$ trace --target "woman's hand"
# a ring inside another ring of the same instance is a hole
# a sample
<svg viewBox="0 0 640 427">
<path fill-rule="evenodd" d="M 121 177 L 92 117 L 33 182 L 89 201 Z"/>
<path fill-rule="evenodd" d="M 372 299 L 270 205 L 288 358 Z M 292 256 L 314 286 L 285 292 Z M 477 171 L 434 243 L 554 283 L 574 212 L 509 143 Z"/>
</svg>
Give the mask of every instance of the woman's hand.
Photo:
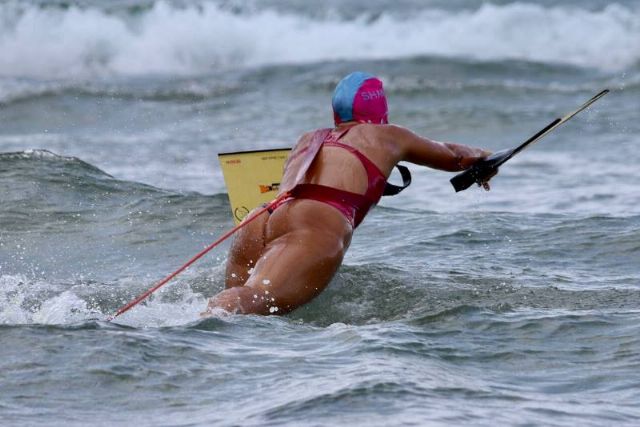
<svg viewBox="0 0 640 427">
<path fill-rule="evenodd" d="M 490 191 L 490 186 L 489 182 L 491 178 L 498 174 L 498 168 L 494 168 L 496 169 L 493 169 L 491 174 L 480 182 L 477 184 L 480 186 L 486 191 Z"/>
<path fill-rule="evenodd" d="M 486 191 L 490 191 L 490 186 L 489 182 L 498 172 L 498 168 L 491 168 L 491 171 L 489 175 L 485 177 L 483 177 L 482 181 L 478 182 L 478 186 L 480 186 Z M 483 157 L 479 161 L 483 160 L 490 156 L 492 153 L 491 151 L 483 150 Z"/>
</svg>

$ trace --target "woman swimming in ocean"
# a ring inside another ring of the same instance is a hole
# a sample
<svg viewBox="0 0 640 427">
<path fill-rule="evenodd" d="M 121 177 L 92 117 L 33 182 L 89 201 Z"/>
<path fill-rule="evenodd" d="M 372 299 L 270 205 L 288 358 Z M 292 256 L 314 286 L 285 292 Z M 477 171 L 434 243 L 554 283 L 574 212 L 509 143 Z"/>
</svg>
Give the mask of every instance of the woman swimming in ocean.
<svg viewBox="0 0 640 427">
<path fill-rule="evenodd" d="M 369 74 L 356 71 L 342 79 L 336 87 L 332 102 L 336 128 L 312 131 L 303 135 L 293 149 L 287 162 L 277 199 L 269 205 L 269 213 L 264 213 L 238 232 L 232 245 L 226 267 L 225 289 L 210 299 L 205 316 L 211 314 L 217 308 L 236 313 L 253 314 L 285 314 L 310 301 L 325 289 L 337 271 L 350 244 L 353 232 L 383 194 L 388 176 L 400 160 L 440 170 L 454 172 L 466 169 L 491 153 L 484 150 L 458 144 L 437 142 L 420 136 L 405 128 L 388 123 L 387 103 L 381 80 Z M 488 182 L 483 182 L 484 189 L 489 190 Z"/>
</svg>

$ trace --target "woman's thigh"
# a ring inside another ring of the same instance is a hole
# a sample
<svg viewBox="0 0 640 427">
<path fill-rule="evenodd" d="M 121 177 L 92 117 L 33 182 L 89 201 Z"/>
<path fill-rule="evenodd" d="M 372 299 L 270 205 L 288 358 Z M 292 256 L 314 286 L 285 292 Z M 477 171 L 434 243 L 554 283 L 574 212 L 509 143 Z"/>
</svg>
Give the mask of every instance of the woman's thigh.
<svg viewBox="0 0 640 427">
<path fill-rule="evenodd" d="M 287 204 L 279 208 L 271 216 L 265 215 L 242 229 L 232 246 L 227 265 L 226 289 L 210 300 L 209 310 L 218 307 L 234 312 L 265 314 L 284 314 L 308 302 L 325 289 L 338 269 L 350 242 L 352 229 L 347 220 L 335 209 L 323 203 L 303 200 Z"/>
<path fill-rule="evenodd" d="M 243 310 L 256 313 L 286 313 L 310 301 L 326 288 L 341 264 L 344 254 L 344 247 L 341 240 L 329 234 L 311 231 L 290 232 L 267 244 L 263 253 L 257 262 L 251 275 L 245 283 L 246 293 L 250 293 L 249 297 L 244 297 L 242 302 Z"/>
<path fill-rule="evenodd" d="M 265 230 L 266 224 L 269 218 L 269 214 L 265 212 L 250 223 L 240 229 L 235 236 L 230 249 L 226 265 L 225 278 L 225 287 L 228 288 L 244 285 L 247 280 L 265 248 Z"/>
</svg>

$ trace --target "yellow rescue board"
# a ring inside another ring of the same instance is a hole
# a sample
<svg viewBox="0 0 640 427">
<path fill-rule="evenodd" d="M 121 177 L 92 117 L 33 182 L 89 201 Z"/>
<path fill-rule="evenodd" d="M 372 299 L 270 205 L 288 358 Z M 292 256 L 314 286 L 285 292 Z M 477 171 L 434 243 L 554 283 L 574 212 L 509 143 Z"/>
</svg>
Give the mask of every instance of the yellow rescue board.
<svg viewBox="0 0 640 427">
<path fill-rule="evenodd" d="M 252 209 L 272 200 L 276 197 L 283 173 L 284 166 L 291 149 L 273 149 L 269 150 L 250 151 L 218 154 L 218 158 L 222 169 L 228 192 L 233 218 L 237 225 Z"/>
</svg>

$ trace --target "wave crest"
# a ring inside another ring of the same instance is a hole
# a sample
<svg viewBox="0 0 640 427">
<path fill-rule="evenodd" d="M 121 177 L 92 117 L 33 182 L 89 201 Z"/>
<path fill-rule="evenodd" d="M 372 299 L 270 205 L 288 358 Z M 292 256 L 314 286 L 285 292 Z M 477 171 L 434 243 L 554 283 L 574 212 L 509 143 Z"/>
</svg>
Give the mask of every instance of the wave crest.
<svg viewBox="0 0 640 427">
<path fill-rule="evenodd" d="M 599 11 L 560 7 L 549 8 L 525 3 L 502 5 L 485 4 L 475 10 L 450 11 L 426 9 L 406 19 L 384 13 L 375 19 L 365 15 L 347 21 L 334 16 L 322 19 L 271 10 L 248 12 L 229 11 L 210 3 L 195 6 L 179 7 L 160 0 L 144 11 L 120 13 L 74 6 L 63 9 L 31 5 L 22 7 L 11 3 L 0 6 L 0 52 L 0 76 L 51 78 L 121 75 L 169 74 L 186 75 L 207 72 L 212 69 L 352 59 L 394 59 L 419 56 L 436 56 L 488 60 L 512 59 L 563 64 L 617 71 L 637 65 L 640 61 L 640 12 L 614 3 Z"/>
</svg>

